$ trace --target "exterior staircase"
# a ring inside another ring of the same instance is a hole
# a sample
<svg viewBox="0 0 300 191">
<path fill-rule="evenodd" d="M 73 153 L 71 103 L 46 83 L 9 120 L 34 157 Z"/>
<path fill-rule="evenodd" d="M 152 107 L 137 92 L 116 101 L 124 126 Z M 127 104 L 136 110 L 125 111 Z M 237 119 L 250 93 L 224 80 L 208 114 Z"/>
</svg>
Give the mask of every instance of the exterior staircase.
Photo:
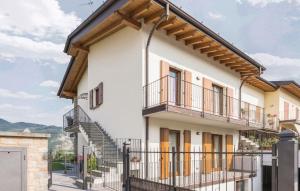
<svg viewBox="0 0 300 191">
<path fill-rule="evenodd" d="M 239 149 L 246 150 L 257 151 L 259 149 L 259 145 L 253 141 L 249 139 L 244 136 L 241 136 L 240 139 L 240 144 L 241 148 Z"/>
<path fill-rule="evenodd" d="M 116 167 L 116 163 L 122 161 L 122 152 L 121 148 L 119 148 L 117 144 L 105 130 L 96 122 L 81 122 L 80 124 L 84 132 L 88 137 L 89 142 L 94 146 L 98 164 L 99 170 L 105 171 L 109 171 L 109 167 Z"/>
</svg>

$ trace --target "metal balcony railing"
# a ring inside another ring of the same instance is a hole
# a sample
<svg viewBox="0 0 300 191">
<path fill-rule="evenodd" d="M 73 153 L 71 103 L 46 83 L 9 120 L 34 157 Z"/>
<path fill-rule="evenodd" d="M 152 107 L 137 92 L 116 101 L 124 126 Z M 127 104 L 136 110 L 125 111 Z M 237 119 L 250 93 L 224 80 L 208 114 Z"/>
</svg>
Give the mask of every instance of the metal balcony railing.
<svg viewBox="0 0 300 191">
<path fill-rule="evenodd" d="M 255 124 L 259 124 L 260 126 L 264 126 L 265 122 L 264 108 L 258 106 L 253 104 L 248 103 L 227 95 L 225 88 L 221 91 L 217 91 L 210 89 L 182 80 L 177 79 L 170 76 L 165 76 L 145 86 L 143 88 L 145 101 L 144 104 L 144 109 L 146 109 L 165 104 L 167 105 L 174 106 L 201 112 L 208 114 L 216 115 L 236 119 L 240 119 L 245 120 L 249 123 Z"/>
<path fill-rule="evenodd" d="M 63 126 L 64 130 L 70 129 L 71 128 L 77 125 L 81 122 L 85 122 L 88 123 L 93 121 L 90 118 L 80 106 L 79 105 L 68 111 L 65 115 L 64 113 L 63 120 Z"/>
</svg>

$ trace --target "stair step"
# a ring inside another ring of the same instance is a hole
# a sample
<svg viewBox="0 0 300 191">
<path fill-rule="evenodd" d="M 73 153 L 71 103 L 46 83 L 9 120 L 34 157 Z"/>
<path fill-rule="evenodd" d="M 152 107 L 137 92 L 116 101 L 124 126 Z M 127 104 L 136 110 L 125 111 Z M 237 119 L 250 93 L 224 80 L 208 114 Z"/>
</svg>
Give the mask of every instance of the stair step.
<svg viewBox="0 0 300 191">
<path fill-rule="evenodd" d="M 92 170 L 91 173 L 93 176 L 98 177 L 102 177 L 102 172 L 99 170 Z"/>
</svg>

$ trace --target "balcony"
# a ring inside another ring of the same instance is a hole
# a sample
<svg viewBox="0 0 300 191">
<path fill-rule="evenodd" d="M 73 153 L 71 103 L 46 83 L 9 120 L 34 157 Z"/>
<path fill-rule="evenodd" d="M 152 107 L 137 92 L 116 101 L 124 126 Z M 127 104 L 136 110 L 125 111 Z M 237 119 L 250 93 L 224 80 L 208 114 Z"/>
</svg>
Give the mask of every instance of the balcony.
<svg viewBox="0 0 300 191">
<path fill-rule="evenodd" d="M 143 90 L 145 99 L 143 113 L 144 116 L 152 116 L 154 117 L 176 119 L 204 124 L 209 125 L 216 125 L 237 128 L 241 130 L 246 129 L 261 128 L 275 128 L 271 125 L 267 125 L 266 121 L 266 117 L 264 114 L 264 108 L 245 102 L 230 96 L 226 95 L 226 89 L 218 90 L 212 90 L 183 80 L 179 80 L 170 76 L 166 76 L 145 86 Z M 148 104 L 146 107 L 146 101 Z M 220 123 L 215 123 L 217 121 Z"/>
<path fill-rule="evenodd" d="M 80 122 L 84 122 L 87 123 L 92 122 L 88 115 L 86 114 L 82 108 L 78 105 L 69 111 L 65 114 L 63 116 L 63 127 L 64 131 L 69 132 L 73 132 L 78 130 L 78 126 Z"/>
</svg>

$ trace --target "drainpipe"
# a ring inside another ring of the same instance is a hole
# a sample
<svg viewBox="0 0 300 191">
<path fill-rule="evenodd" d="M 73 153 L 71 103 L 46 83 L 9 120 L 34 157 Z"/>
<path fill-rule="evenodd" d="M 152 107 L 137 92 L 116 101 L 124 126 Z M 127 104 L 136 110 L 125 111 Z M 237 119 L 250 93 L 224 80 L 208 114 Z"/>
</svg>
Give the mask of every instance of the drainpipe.
<svg viewBox="0 0 300 191">
<path fill-rule="evenodd" d="M 145 88 L 145 108 L 148 108 L 148 91 L 149 77 L 148 71 L 149 69 L 149 48 L 151 41 L 153 35 L 155 31 L 159 24 L 166 20 L 168 20 L 169 14 L 169 3 L 166 4 L 164 15 L 163 13 L 157 23 L 155 23 L 150 32 L 148 38 L 145 51 Z M 146 117 L 145 120 L 146 132 L 145 139 L 146 139 L 145 143 L 145 147 L 146 153 L 149 149 L 149 117 Z M 146 164 L 145 168 L 146 178 L 148 177 L 148 154 L 146 154 Z"/>
<path fill-rule="evenodd" d="M 247 79 L 253 76 L 254 75 L 249 75 L 251 76 L 248 76 L 242 80 L 242 81 L 239 88 L 239 119 L 241 119 L 241 108 L 242 110 L 241 106 L 241 101 L 242 103 L 241 99 L 242 101 L 241 96 L 241 91 L 243 86 Z M 262 73 L 262 69 L 260 66 L 259 71 L 259 77 Z"/>
</svg>

